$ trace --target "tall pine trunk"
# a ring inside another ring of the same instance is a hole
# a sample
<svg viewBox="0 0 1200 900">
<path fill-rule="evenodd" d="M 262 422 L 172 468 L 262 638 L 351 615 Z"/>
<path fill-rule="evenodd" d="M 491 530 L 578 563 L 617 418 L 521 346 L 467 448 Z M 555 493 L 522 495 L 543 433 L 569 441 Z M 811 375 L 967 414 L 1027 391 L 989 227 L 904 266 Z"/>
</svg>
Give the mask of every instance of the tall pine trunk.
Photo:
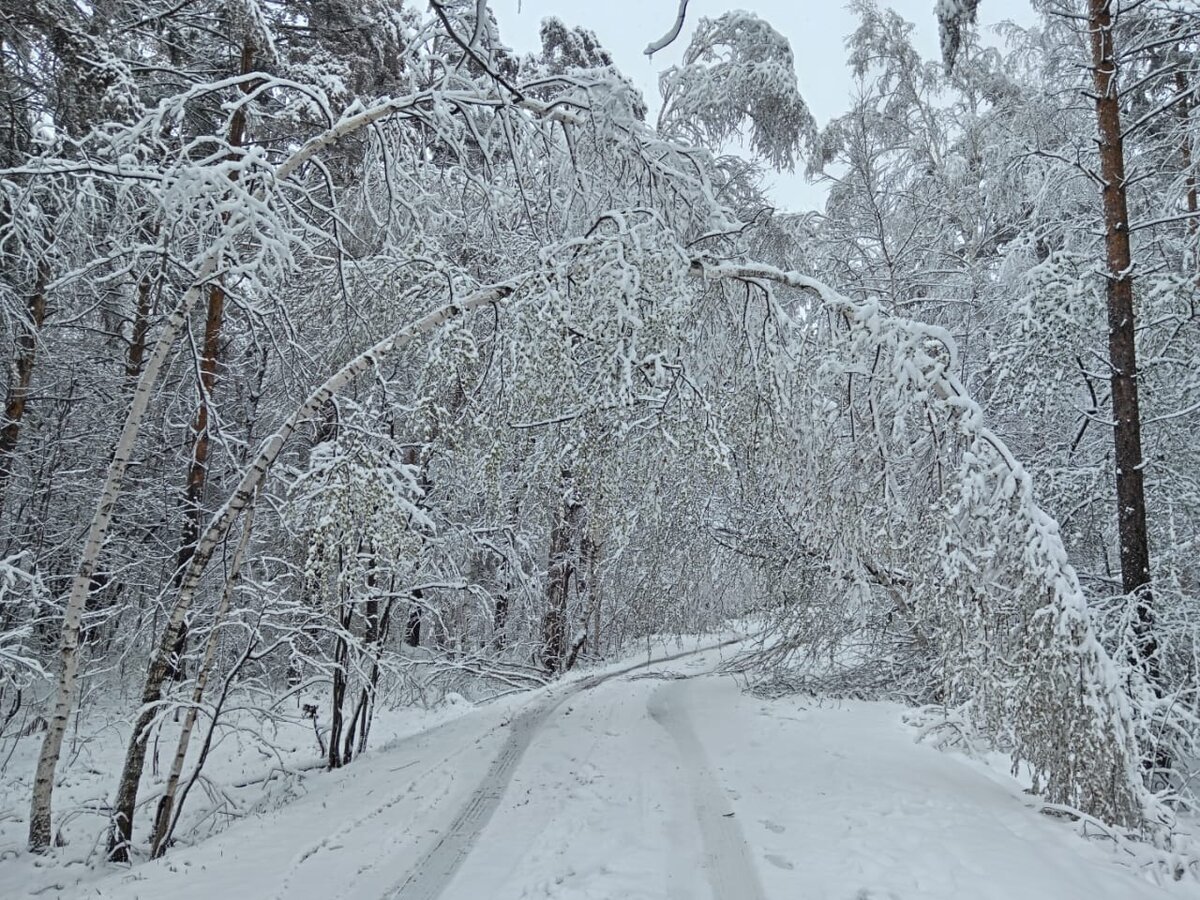
<svg viewBox="0 0 1200 900">
<path fill-rule="evenodd" d="M 1154 632 L 1154 613 L 1147 529 L 1135 337 L 1134 293 L 1124 153 L 1113 29 L 1112 0 L 1089 0 L 1089 23 L 1098 132 L 1107 271 L 1106 295 L 1108 318 L 1120 560 L 1123 591 L 1137 602 L 1135 629 L 1138 659 L 1150 683 L 1158 688 L 1158 647 Z"/>
</svg>

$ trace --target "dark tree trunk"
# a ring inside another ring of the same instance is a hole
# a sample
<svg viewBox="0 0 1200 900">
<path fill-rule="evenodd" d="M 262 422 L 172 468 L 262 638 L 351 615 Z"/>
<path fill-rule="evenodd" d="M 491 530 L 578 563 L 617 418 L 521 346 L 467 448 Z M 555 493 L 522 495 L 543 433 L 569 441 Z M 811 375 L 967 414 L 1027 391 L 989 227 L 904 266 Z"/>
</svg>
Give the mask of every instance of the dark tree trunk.
<svg viewBox="0 0 1200 900">
<path fill-rule="evenodd" d="M 346 639 L 340 635 L 336 639 L 335 647 L 330 726 L 328 749 L 328 764 L 330 769 L 339 768 L 343 763 L 341 752 L 341 745 L 343 725 L 343 707 L 347 684 L 347 670 L 349 651 Z"/>
<path fill-rule="evenodd" d="M 373 718 L 374 704 L 381 672 L 380 665 L 384 643 L 389 632 L 393 600 L 390 597 L 384 605 L 383 613 L 376 620 L 372 667 L 368 686 L 364 687 L 360 703 L 362 711 L 357 744 L 357 753 L 361 754 L 365 750 Z"/>
<path fill-rule="evenodd" d="M 136 290 L 136 306 L 130 333 L 130 337 L 126 360 L 126 374 L 131 391 L 135 387 L 144 367 L 153 301 L 154 290 L 159 278 L 159 270 L 154 266 L 150 266 L 139 278 Z M 159 226 L 142 225 L 142 237 L 147 243 L 157 241 L 159 234 Z"/>
<path fill-rule="evenodd" d="M 405 627 L 404 642 L 407 646 L 414 647 L 420 646 L 421 640 L 422 618 L 422 611 L 421 602 L 424 598 L 420 588 L 411 591 L 415 601 L 411 606 Z"/>
<path fill-rule="evenodd" d="M 492 645 L 494 650 L 499 651 L 504 649 L 506 645 L 506 636 L 505 632 L 507 624 L 509 609 L 509 600 L 507 592 L 498 596 L 493 613 L 493 632 Z"/>
<path fill-rule="evenodd" d="M 562 474 L 564 495 L 551 530 L 547 579 L 547 608 L 542 620 L 542 637 L 541 662 L 546 671 L 551 674 L 564 671 L 568 652 L 569 599 L 571 578 L 575 575 L 574 554 L 580 535 L 583 506 L 573 490 L 571 473 L 565 470 Z"/>
<path fill-rule="evenodd" d="M 577 639 L 573 641 L 570 652 L 565 665 L 565 671 L 570 671 L 576 663 L 579 655 L 585 646 L 587 641 L 587 630 L 581 632 Z"/>
<path fill-rule="evenodd" d="M 1176 89 L 1183 98 L 1177 105 L 1178 114 L 1181 126 L 1181 158 L 1182 168 L 1185 173 L 1185 192 L 1186 208 L 1191 217 L 1187 222 L 1188 233 L 1194 240 L 1200 228 L 1200 218 L 1196 217 L 1200 209 L 1200 193 L 1198 189 L 1196 177 L 1192 169 L 1193 163 L 1193 154 L 1191 144 L 1191 110 L 1195 103 L 1190 97 L 1188 77 L 1184 70 L 1178 69 L 1175 74 Z M 1191 251 L 1195 252 L 1197 248 L 1193 246 Z"/>
<path fill-rule="evenodd" d="M 1098 132 L 1107 270 L 1107 298 L 1120 556 L 1123 591 L 1137 601 L 1136 633 L 1138 658 L 1150 682 L 1158 688 L 1158 647 L 1154 632 L 1154 614 L 1146 517 L 1135 339 L 1134 296 L 1124 153 L 1110 0 L 1089 0 L 1089 19 Z"/>
<path fill-rule="evenodd" d="M 191 459 L 187 474 L 183 506 L 184 520 L 177 562 L 175 586 L 178 587 L 192 557 L 206 519 L 203 503 L 211 444 L 211 399 L 215 389 L 220 357 L 220 342 L 225 310 L 226 293 L 222 284 L 218 281 L 210 288 L 206 313 L 204 339 L 199 367 L 199 401 L 192 427 Z M 245 106 L 240 106 L 232 117 L 227 138 L 229 145 L 235 151 L 244 144 L 246 125 Z M 186 677 L 184 658 L 188 636 L 186 624 L 178 636 L 170 678 L 178 680 Z M 254 70 L 255 46 L 247 41 L 242 47 L 241 74 L 245 75 Z M 238 178 L 236 170 L 229 175 L 232 182 Z M 248 84 L 241 87 L 247 94 L 252 88 Z"/>
<path fill-rule="evenodd" d="M 3 509 L 5 495 L 15 467 L 14 455 L 20 435 L 36 358 L 38 338 L 45 319 L 47 302 L 45 289 L 50 277 L 49 265 L 43 261 L 38 264 L 36 281 L 27 303 L 28 322 L 24 322 L 15 340 L 15 350 L 4 410 L 4 417 L 0 425 L 0 513 Z"/>
<path fill-rule="evenodd" d="M 589 535 L 584 537 L 581 546 L 581 563 L 586 575 L 586 597 L 588 624 L 592 627 L 591 644 L 591 653 L 595 656 L 601 656 L 601 603 L 598 574 L 601 547 Z"/>
<path fill-rule="evenodd" d="M 387 611 L 381 616 L 381 603 L 374 593 L 376 582 L 376 568 L 374 556 L 369 566 L 366 582 L 369 595 L 364 605 L 364 626 L 363 647 L 371 655 L 372 667 L 368 682 L 362 686 L 343 740 L 342 765 L 348 764 L 356 754 L 364 751 L 373 710 L 374 695 L 378 681 L 381 650 Z"/>
</svg>

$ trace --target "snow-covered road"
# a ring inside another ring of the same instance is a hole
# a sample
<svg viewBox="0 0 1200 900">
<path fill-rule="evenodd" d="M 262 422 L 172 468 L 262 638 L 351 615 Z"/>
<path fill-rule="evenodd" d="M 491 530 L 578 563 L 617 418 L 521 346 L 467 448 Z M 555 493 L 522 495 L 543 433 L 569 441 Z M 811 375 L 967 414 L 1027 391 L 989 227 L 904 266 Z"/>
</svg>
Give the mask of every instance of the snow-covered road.
<svg viewBox="0 0 1200 900">
<path fill-rule="evenodd" d="M 1039 898 L 1105 900 L 1200 896 L 1197 885 L 1176 885 L 1168 893 L 1115 862 L 1109 850 L 1083 841 L 1067 825 L 1038 815 L 1012 778 L 972 761 L 915 743 L 896 706 L 868 703 L 818 703 L 801 697 L 767 702 L 744 693 L 731 679 L 709 674 L 719 662 L 719 650 L 604 679 L 589 678 L 476 712 L 362 758 L 343 771 L 315 777 L 308 795 L 282 810 L 239 823 L 195 848 L 178 848 L 165 860 L 101 878 L 56 895 L 113 898 L 288 898 L 292 900 L 521 900 L 526 897 L 559 900 L 760 900 L 919 900 Z"/>
<path fill-rule="evenodd" d="M 867 703 L 815 704 L 809 700 L 763 701 L 746 694 L 729 678 L 708 676 L 715 660 L 701 655 L 640 676 L 611 681 L 572 698 L 544 724 L 513 775 L 509 791 L 440 900 L 547 898 L 555 900 L 700 900 L 795 900 L 1014 900 L 1018 898 L 1131 900 L 1169 895 L 1115 863 L 1107 850 L 1088 845 L 1063 824 L 1036 814 L 1016 782 L 977 763 L 915 743 L 896 706 Z"/>
</svg>

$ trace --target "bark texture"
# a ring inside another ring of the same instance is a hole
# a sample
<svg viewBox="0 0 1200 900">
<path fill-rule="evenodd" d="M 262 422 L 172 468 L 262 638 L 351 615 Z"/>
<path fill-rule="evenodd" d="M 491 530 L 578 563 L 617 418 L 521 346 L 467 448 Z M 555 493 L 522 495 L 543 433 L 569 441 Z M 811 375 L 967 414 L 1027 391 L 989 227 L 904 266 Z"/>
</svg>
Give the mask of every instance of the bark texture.
<svg viewBox="0 0 1200 900">
<path fill-rule="evenodd" d="M 35 364 L 38 338 L 45 319 L 47 302 L 46 287 L 49 280 L 49 265 L 43 261 L 38 265 L 36 282 L 27 304 L 27 319 L 15 342 L 15 350 L 4 409 L 4 417 L 0 425 L 0 512 L 2 512 L 8 484 L 14 472 L 16 447 L 19 440 Z"/>
<path fill-rule="evenodd" d="M 203 500 L 207 481 L 211 439 L 212 399 L 215 390 L 220 359 L 221 335 L 225 317 L 226 290 L 219 279 L 209 289 L 203 342 L 199 364 L 199 400 L 191 431 L 191 450 L 183 503 L 183 526 L 177 562 L 176 587 L 195 551 L 204 517 Z M 237 107 L 231 118 L 227 138 L 231 155 L 238 153 L 246 138 L 246 106 Z M 178 638 L 171 675 L 174 680 L 185 677 L 184 653 L 187 641 L 186 624 Z M 246 76 L 253 70 L 256 49 L 252 42 L 245 42 L 242 48 L 240 74 Z M 252 90 L 251 82 L 242 82 L 240 90 L 246 95 Z M 229 176 L 231 182 L 237 181 L 239 173 L 235 169 Z M 228 225 L 229 215 L 224 214 L 223 222 Z"/>
<path fill-rule="evenodd" d="M 1135 333 L 1133 263 L 1129 229 L 1124 151 L 1113 31 L 1112 0 L 1089 0 L 1089 22 L 1101 175 L 1107 273 L 1106 290 L 1118 515 L 1119 546 L 1123 592 L 1137 599 L 1137 634 L 1139 659 L 1151 683 L 1158 684 L 1158 648 L 1154 633 L 1154 618 L 1145 497 Z"/>
</svg>

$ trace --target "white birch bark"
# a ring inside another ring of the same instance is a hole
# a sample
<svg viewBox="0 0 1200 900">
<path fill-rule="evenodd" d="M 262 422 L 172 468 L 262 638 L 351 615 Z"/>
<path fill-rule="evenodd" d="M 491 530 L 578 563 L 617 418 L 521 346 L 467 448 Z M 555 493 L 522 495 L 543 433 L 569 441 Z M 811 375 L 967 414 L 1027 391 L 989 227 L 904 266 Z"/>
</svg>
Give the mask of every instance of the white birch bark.
<svg viewBox="0 0 1200 900">
<path fill-rule="evenodd" d="M 220 637 L 220 627 L 230 608 L 252 531 L 255 508 L 251 502 L 244 521 L 242 534 L 232 560 L 220 603 L 214 615 L 212 625 L 196 677 L 191 704 L 187 712 L 165 788 L 157 809 L 152 843 L 151 858 L 159 858 L 163 853 L 178 817 L 175 807 L 175 799 L 191 736 L 198 716 L 198 712 L 211 671 Z"/>
<path fill-rule="evenodd" d="M 216 255 L 211 253 L 199 269 L 197 281 L 186 293 L 167 321 L 138 380 L 125 422 L 108 467 L 105 482 L 90 524 L 78 569 L 72 581 L 65 607 L 63 628 L 60 644 L 60 668 L 53 707 L 39 754 L 32 796 L 29 826 L 29 848 L 34 851 L 44 851 L 51 843 L 51 805 L 56 769 L 74 700 L 79 664 L 78 651 L 82 617 L 102 548 L 110 527 L 114 508 L 135 443 L 159 373 L 190 312 L 201 295 L 204 282 L 216 267 Z"/>
<path fill-rule="evenodd" d="M 484 306 L 505 302 L 516 291 L 519 279 L 484 288 L 461 300 L 449 303 L 377 343 L 351 360 L 310 394 L 282 426 L 263 443 L 255 457 L 243 473 L 235 490 L 212 519 L 197 543 L 196 550 L 184 574 L 157 651 L 149 667 L 142 695 L 142 707 L 131 735 L 115 803 L 116 826 L 109 849 L 110 859 L 126 860 L 150 728 L 158 711 L 164 682 L 179 631 L 190 608 L 208 562 L 239 516 L 250 504 L 288 440 L 298 427 L 318 413 L 327 401 L 376 365 L 379 359 L 403 347 L 456 316 Z"/>
<path fill-rule="evenodd" d="M 89 528 L 82 555 L 65 604 L 60 650 L 60 669 L 47 730 L 40 750 L 32 794 L 29 827 L 29 849 L 37 853 L 49 848 L 52 837 L 52 799 L 56 770 L 77 687 L 79 635 L 86 602 L 131 455 L 160 370 L 211 275 L 217 270 L 225 239 L 224 235 L 209 249 L 198 270 L 197 277 L 167 321 L 138 380 Z M 273 184 L 278 185 L 290 178 L 318 153 L 349 134 L 411 107 L 434 102 L 432 93 L 424 92 L 379 103 L 375 107 L 344 117 L 326 131 L 309 140 L 275 170 Z M 485 95 L 461 92 L 463 103 L 486 103 Z M 246 504 L 244 497 L 233 516 Z M 194 584 L 180 595 L 194 590 Z M 262 199 L 266 188 L 257 193 Z"/>
</svg>

